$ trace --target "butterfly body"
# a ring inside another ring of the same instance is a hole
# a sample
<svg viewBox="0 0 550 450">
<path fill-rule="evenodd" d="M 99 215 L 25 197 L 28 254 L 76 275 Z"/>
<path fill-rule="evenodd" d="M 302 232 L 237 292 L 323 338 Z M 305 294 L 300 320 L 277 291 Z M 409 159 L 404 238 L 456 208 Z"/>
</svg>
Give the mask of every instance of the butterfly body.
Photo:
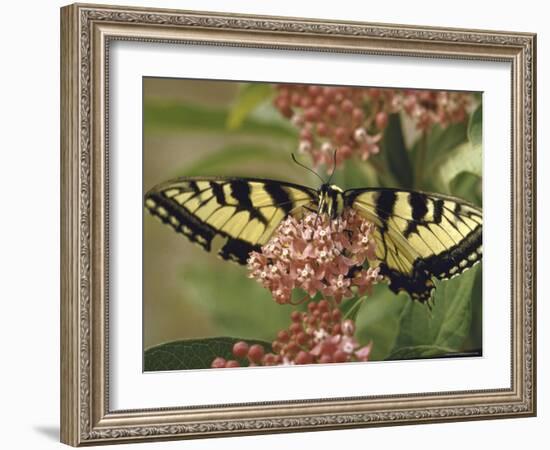
<svg viewBox="0 0 550 450">
<path fill-rule="evenodd" d="M 458 275 L 481 260 L 482 226 L 482 214 L 480 209 L 459 199 L 443 195 L 387 188 L 342 189 L 335 185 L 324 183 L 317 190 L 295 184 L 272 180 L 255 178 L 207 177 L 183 177 L 160 184 L 149 191 L 145 197 L 145 206 L 153 215 L 208 251 L 215 252 L 224 259 L 246 264 L 250 252 L 261 250 L 281 222 L 289 215 L 300 216 L 306 211 L 315 211 L 319 214 L 326 214 L 335 220 L 347 208 L 352 208 L 375 225 L 376 256 L 380 261 L 380 272 L 389 279 L 391 290 L 395 292 L 406 291 L 414 299 L 423 302 L 429 300 L 434 286 L 432 278 L 445 279 Z"/>
<path fill-rule="evenodd" d="M 316 202 L 318 214 L 327 214 L 333 219 L 341 215 L 345 207 L 345 200 L 344 191 L 336 185 L 332 185 L 325 183 L 321 185 L 317 193 L 318 198 Z"/>
</svg>

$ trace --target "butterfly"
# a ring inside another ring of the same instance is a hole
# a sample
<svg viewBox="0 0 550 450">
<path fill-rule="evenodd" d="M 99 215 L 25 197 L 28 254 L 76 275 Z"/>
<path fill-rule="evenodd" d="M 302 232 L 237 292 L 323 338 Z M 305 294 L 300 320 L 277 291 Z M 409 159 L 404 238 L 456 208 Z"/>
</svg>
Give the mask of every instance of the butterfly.
<svg viewBox="0 0 550 450">
<path fill-rule="evenodd" d="M 289 215 L 299 216 L 306 211 L 316 211 L 336 219 L 347 208 L 351 208 L 375 225 L 376 256 L 380 263 L 380 274 L 388 279 L 390 289 L 396 293 L 405 291 L 415 300 L 425 302 L 430 299 L 434 286 L 433 279 L 448 279 L 460 274 L 482 259 L 482 212 L 478 207 L 454 197 L 417 191 L 386 188 L 364 188 L 344 190 L 326 181 L 317 190 L 296 184 L 259 178 L 217 177 L 182 177 L 157 185 L 145 194 L 145 206 L 149 212 L 207 251 L 216 253 L 224 259 L 245 265 L 251 251 L 261 251 L 261 246 L 267 243 L 279 224 Z"/>
</svg>

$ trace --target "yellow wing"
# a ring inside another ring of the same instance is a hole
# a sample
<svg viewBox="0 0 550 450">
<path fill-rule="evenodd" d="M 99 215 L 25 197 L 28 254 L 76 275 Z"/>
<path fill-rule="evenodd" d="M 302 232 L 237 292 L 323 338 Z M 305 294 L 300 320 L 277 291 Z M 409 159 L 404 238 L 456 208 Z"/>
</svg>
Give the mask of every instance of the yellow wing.
<svg viewBox="0 0 550 450">
<path fill-rule="evenodd" d="M 157 185 L 145 195 L 145 207 L 153 214 L 182 234 L 208 251 L 216 252 L 223 258 L 245 264 L 251 251 L 259 251 L 261 246 L 266 243 L 280 222 L 290 214 L 296 214 L 305 207 L 317 208 L 317 193 L 312 189 L 294 184 L 262 179 L 211 177 L 183 177 Z"/>
<path fill-rule="evenodd" d="M 391 289 L 396 293 L 403 290 L 408 292 L 412 298 L 424 302 L 429 300 L 433 287 L 432 276 L 442 280 L 456 276 L 480 261 L 482 256 L 482 210 L 460 199 L 442 195 L 392 189 L 353 189 L 345 192 L 346 206 L 353 208 L 377 226 L 374 237 L 377 245 L 377 256 L 381 261 L 381 273 L 389 278 Z"/>
</svg>

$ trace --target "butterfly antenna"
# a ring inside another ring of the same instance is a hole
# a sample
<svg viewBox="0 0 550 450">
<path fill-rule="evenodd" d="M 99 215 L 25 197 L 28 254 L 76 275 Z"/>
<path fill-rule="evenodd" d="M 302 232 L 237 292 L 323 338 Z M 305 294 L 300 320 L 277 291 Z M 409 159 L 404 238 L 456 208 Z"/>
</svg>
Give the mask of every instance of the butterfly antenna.
<svg viewBox="0 0 550 450">
<path fill-rule="evenodd" d="M 330 183 L 336 170 L 336 162 L 337 150 L 339 149 L 335 149 L 334 151 L 333 160 L 333 169 L 331 174 L 328 180 L 327 179 L 327 184 L 331 184 Z"/>
<path fill-rule="evenodd" d="M 296 164 L 309 171 L 315 175 L 321 180 L 324 185 L 325 181 L 320 175 L 310 168 L 304 165 L 298 161 L 293 153 L 291 153 L 291 156 L 293 160 Z"/>
</svg>

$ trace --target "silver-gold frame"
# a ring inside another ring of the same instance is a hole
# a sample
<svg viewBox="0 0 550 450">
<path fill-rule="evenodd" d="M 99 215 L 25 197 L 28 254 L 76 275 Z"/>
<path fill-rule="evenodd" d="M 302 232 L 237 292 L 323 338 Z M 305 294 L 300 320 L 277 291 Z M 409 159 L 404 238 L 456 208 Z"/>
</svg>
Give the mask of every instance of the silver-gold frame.
<svg viewBox="0 0 550 450">
<path fill-rule="evenodd" d="M 74 4 L 61 9 L 61 404 L 61 441 L 74 446 L 165 439 L 191 438 L 466 420 L 529 416 L 536 415 L 535 256 L 535 143 L 536 38 L 535 34 L 319 20 Z M 505 389 L 298 401 L 152 410 L 113 411 L 109 408 L 108 381 L 108 203 L 108 63 L 110 43 L 117 40 L 210 45 L 458 59 L 476 61 L 501 61 L 510 63 L 512 72 L 512 186 L 512 294 L 511 299 L 512 325 L 511 387 Z"/>
</svg>

